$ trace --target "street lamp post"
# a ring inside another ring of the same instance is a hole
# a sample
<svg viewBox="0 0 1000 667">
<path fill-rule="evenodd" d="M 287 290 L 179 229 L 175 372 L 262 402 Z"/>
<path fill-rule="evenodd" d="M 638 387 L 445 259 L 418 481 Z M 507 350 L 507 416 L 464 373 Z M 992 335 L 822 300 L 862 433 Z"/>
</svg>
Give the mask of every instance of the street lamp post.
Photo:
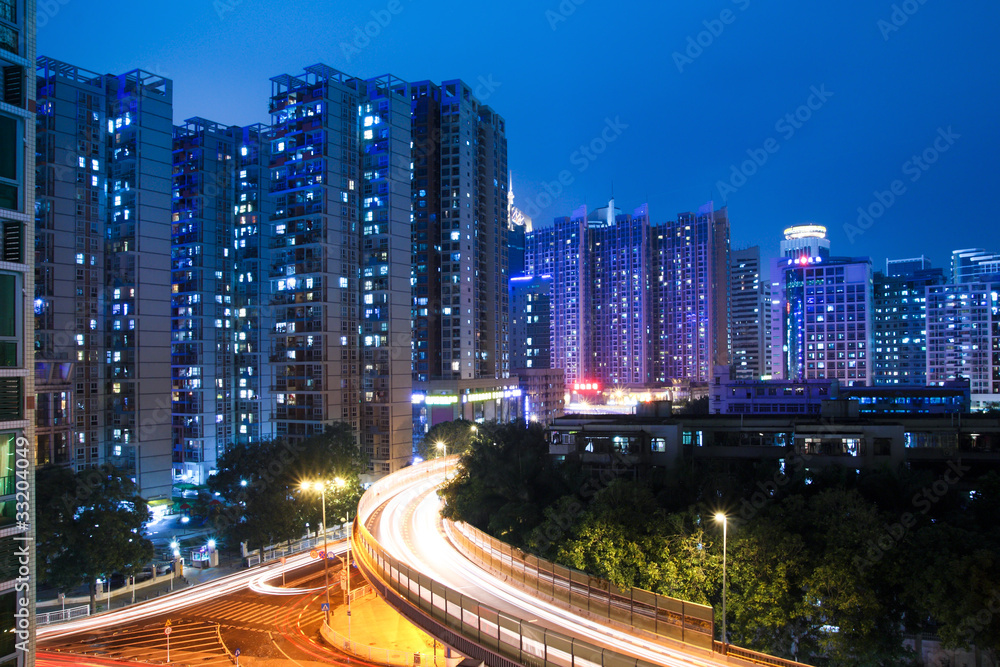
<svg viewBox="0 0 1000 667">
<path fill-rule="evenodd" d="M 723 534 L 724 538 L 723 545 L 723 581 L 722 604 L 722 636 L 724 648 L 724 655 L 728 653 L 727 648 L 728 645 L 726 623 L 726 604 L 727 582 L 726 568 L 727 566 L 727 527 L 728 523 L 726 514 L 720 512 L 715 515 L 715 521 L 723 523 Z"/>
<path fill-rule="evenodd" d="M 438 441 L 436 444 L 437 448 L 442 451 L 442 455 L 445 459 L 447 456 L 447 447 L 446 443 L 442 441 Z M 448 469 L 446 462 L 445 477 L 447 477 Z"/>
<path fill-rule="evenodd" d="M 345 594 L 347 605 L 348 633 L 348 640 L 349 646 L 352 646 L 351 631 L 351 603 L 350 588 L 351 584 L 350 580 L 351 554 L 351 539 L 353 530 L 349 529 L 347 545 L 347 555 L 344 567 L 346 584 L 345 590 Z M 338 489 L 343 490 L 346 486 L 346 481 L 339 477 L 335 479 L 335 484 Z M 348 523 L 350 523 L 350 514 L 348 510 L 345 517 Z M 348 663 L 350 663 L 350 657 L 348 654 Z"/>
<path fill-rule="evenodd" d="M 317 489 L 320 491 L 322 508 L 322 520 L 324 533 L 323 546 L 324 575 L 326 594 L 326 611 L 325 613 L 326 623 L 329 627 L 330 621 L 330 605 L 329 586 L 328 563 L 327 527 L 325 513 L 325 484 L 322 482 L 306 482 L 301 485 L 304 490 Z"/>
</svg>

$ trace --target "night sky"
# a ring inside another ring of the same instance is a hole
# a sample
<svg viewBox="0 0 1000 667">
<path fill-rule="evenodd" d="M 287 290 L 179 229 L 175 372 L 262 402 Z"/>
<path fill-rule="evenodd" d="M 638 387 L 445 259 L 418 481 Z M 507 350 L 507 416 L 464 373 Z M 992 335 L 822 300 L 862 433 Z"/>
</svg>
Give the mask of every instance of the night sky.
<svg viewBox="0 0 1000 667">
<path fill-rule="evenodd" d="M 711 0 L 699 3 L 562 0 L 487 2 L 433 2 L 429 0 L 360 0 L 351 3 L 262 0 L 185 0 L 133 3 L 98 0 L 39 0 L 38 53 L 104 73 L 141 68 L 173 79 L 175 123 L 196 115 L 231 125 L 266 122 L 270 77 L 322 62 L 360 78 L 389 73 L 410 81 L 462 78 L 505 118 L 517 203 L 543 225 L 585 203 L 591 210 L 606 203 L 613 189 L 617 205 L 628 212 L 647 200 L 654 223 L 697 208 L 710 199 L 729 206 L 734 248 L 761 243 L 765 256 L 774 255 L 784 226 L 809 221 L 828 226 L 835 255 L 871 256 L 879 269 L 886 259 L 925 255 L 944 268 L 951 249 L 977 247 L 1000 252 L 1000 229 L 990 196 L 997 192 L 1000 94 L 1000 3 L 986 0 L 845 0 L 825 3 L 751 0 Z M 871 214 L 858 223 L 860 206 Z"/>
</svg>

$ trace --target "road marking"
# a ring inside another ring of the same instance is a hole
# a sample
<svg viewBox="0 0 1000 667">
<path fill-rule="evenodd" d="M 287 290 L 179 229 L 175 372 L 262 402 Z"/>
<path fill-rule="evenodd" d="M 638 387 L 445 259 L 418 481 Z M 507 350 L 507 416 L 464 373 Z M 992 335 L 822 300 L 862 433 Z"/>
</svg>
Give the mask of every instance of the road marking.
<svg viewBox="0 0 1000 667">
<path fill-rule="evenodd" d="M 271 640 L 273 644 L 286 658 L 294 663 L 300 667 L 303 667 L 301 663 L 292 658 L 274 641 L 273 637 L 269 631 L 268 635 Z"/>
</svg>

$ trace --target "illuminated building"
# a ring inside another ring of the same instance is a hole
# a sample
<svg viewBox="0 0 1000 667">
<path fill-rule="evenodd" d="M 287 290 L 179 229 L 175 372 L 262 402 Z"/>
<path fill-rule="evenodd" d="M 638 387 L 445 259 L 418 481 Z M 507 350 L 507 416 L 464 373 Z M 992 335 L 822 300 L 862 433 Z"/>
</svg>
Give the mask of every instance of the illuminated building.
<svg viewBox="0 0 1000 667">
<path fill-rule="evenodd" d="M 1000 281 L 1000 254 L 990 253 L 982 249 L 953 250 L 951 261 L 951 284 L 982 283 Z"/>
<path fill-rule="evenodd" d="M 35 586 L 36 572 L 34 509 L 38 501 L 33 481 L 36 459 L 33 334 L 34 323 L 30 314 L 34 290 L 35 138 L 36 87 L 32 76 L 36 45 L 36 4 L 0 0 L 0 175 L 0 455 L 4 463 L 0 500 L 4 509 L 0 516 L 0 548 L 4 555 L 4 567 L 0 582 L 0 614 L 5 622 L 0 638 L 0 661 L 9 665 L 35 665 Z M 26 615 L 31 623 L 15 632 L 15 614 Z M 30 502 L 27 517 L 15 514 L 24 508 L 25 495 Z M 28 558 L 20 557 L 21 577 L 17 582 L 19 559 L 15 552 L 24 550 Z"/>
<path fill-rule="evenodd" d="M 524 401 L 524 419 L 549 425 L 551 420 L 563 414 L 565 391 L 564 373 L 562 369 L 551 368 L 550 335 L 552 324 L 551 304 L 552 290 L 552 276 L 516 276 L 510 279 L 510 341 L 512 374 L 517 376 Z"/>
<path fill-rule="evenodd" d="M 147 500 L 171 498 L 170 367 L 170 211 L 172 81 L 138 69 L 121 75 L 102 75 L 42 56 L 37 62 L 38 200 L 36 223 L 38 268 L 34 303 L 36 359 L 41 389 L 38 402 L 45 407 L 45 417 L 39 425 L 39 461 L 83 467 L 109 462 L 130 474 Z"/>
<path fill-rule="evenodd" d="M 659 384 L 679 378 L 707 383 L 712 377 L 715 365 L 728 365 L 730 348 L 728 288 L 730 253 L 730 228 L 726 207 L 716 210 L 710 201 L 695 213 L 681 213 L 678 218 L 653 228 L 652 264 L 654 273 L 651 279 L 653 306 L 656 317 L 652 324 L 654 361 L 653 380 Z"/>
<path fill-rule="evenodd" d="M 942 269 L 931 269 L 928 261 L 921 260 L 888 260 L 886 273 L 876 272 L 873 282 L 873 297 L 874 319 L 872 363 L 873 367 L 873 385 L 926 386 L 927 345 L 926 340 L 926 287 L 944 284 L 945 278 Z"/>
<path fill-rule="evenodd" d="M 172 335 L 172 400 L 174 481 L 203 485 L 227 445 L 236 442 L 257 442 L 270 435 L 269 388 L 264 380 L 264 332 L 270 328 L 267 313 L 260 308 L 267 298 L 261 263 L 262 237 L 269 227 L 261 224 L 267 202 L 267 144 L 261 127 L 229 127 L 194 117 L 174 129 L 171 329 Z"/>
<path fill-rule="evenodd" d="M 730 305 L 730 328 L 732 340 L 731 363 L 736 379 L 758 379 L 766 374 L 764 360 L 767 354 L 766 324 L 769 320 L 770 314 L 765 301 L 767 290 L 761 274 L 760 248 L 756 246 L 745 249 L 732 251 L 728 284 Z"/>
<path fill-rule="evenodd" d="M 271 246 L 266 267 L 274 324 L 270 344 L 270 379 L 275 402 L 275 436 L 295 441 L 317 434 L 334 421 L 348 422 L 357 434 L 362 451 L 371 456 L 370 472 L 377 476 L 399 470 L 411 457 L 411 259 L 411 87 L 390 75 L 366 80 L 354 78 L 320 63 L 299 74 L 272 77 L 270 155 L 271 187 L 274 209 L 270 219 Z M 473 234 L 471 216 L 461 218 L 463 236 Z"/>
<path fill-rule="evenodd" d="M 772 374 L 776 379 L 793 380 L 836 379 L 844 386 L 872 384 L 872 342 L 873 322 L 871 261 L 866 258 L 838 258 L 830 256 L 824 228 L 816 224 L 787 229 L 781 247 L 783 257 L 773 261 L 772 324 Z"/>
<path fill-rule="evenodd" d="M 413 217 L 411 276 L 413 335 L 412 364 L 415 395 L 434 392 L 444 385 L 454 395 L 500 393 L 489 407 L 482 401 L 468 401 L 462 414 L 468 419 L 501 418 L 520 414 L 519 399 L 506 395 L 517 382 L 510 377 L 508 282 L 510 254 L 510 201 L 508 185 L 506 123 L 501 116 L 475 98 L 470 87 L 458 79 L 437 84 L 424 80 L 410 85 L 410 122 L 413 134 L 412 169 L 410 189 Z M 416 403 L 413 410 L 413 438 L 421 439 L 444 411 L 432 411 L 424 404 Z"/>
<path fill-rule="evenodd" d="M 552 226 L 537 228 L 526 236 L 526 271 L 528 275 L 549 275 L 552 279 L 550 350 L 551 367 L 563 369 L 567 385 L 585 378 L 589 344 L 589 332 L 586 327 L 589 292 L 587 288 L 586 259 L 586 207 L 579 207 L 571 216 L 556 218 Z"/>
<path fill-rule="evenodd" d="M 926 287 L 927 383 L 940 386 L 950 381 L 969 380 L 972 406 L 981 408 L 1000 400 L 1000 335 L 1000 289 L 1000 283 L 970 283 L 930 286 Z"/>
<path fill-rule="evenodd" d="M 547 369 L 551 367 L 550 332 L 553 323 L 551 306 L 553 285 L 552 276 L 516 276 L 511 279 L 509 284 L 511 311 L 511 328 L 510 341 L 512 370 L 516 374 L 525 369 L 540 368 Z"/>
<path fill-rule="evenodd" d="M 589 331 L 586 368 L 590 378 L 612 386 L 647 385 L 651 375 L 649 330 L 650 324 L 650 294 L 649 290 L 650 234 L 648 205 L 642 205 L 631 215 L 622 215 L 612 199 L 607 206 L 591 212 L 587 219 L 586 289 L 590 290 L 584 328 Z"/>
<path fill-rule="evenodd" d="M 451 80 L 438 85 L 425 81 L 412 84 L 413 176 L 411 187 L 414 220 L 413 257 L 414 380 L 418 382 L 441 379 L 505 378 L 509 376 L 508 323 L 508 186 L 506 128 L 504 119 L 476 99 L 463 81 Z"/>
</svg>

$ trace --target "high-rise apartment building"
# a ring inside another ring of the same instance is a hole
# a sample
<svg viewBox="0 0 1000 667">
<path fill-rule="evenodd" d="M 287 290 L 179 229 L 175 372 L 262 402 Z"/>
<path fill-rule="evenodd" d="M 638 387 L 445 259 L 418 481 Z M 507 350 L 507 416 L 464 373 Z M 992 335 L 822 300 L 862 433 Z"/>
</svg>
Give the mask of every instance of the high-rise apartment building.
<svg viewBox="0 0 1000 667">
<path fill-rule="evenodd" d="M 437 84 L 426 80 L 411 85 L 411 119 L 413 135 L 411 195 L 413 214 L 412 262 L 413 378 L 413 436 L 418 439 L 434 424 L 444 419 L 507 419 L 520 412 L 520 390 L 510 372 L 508 283 L 511 254 L 510 201 L 508 185 L 506 125 L 504 119 L 474 96 L 470 87 L 458 79 Z"/>
<path fill-rule="evenodd" d="M 730 227 L 726 207 L 716 210 L 710 201 L 695 212 L 680 214 L 677 219 L 654 227 L 652 231 L 652 246 L 654 274 L 651 281 L 656 319 L 653 323 L 654 381 L 661 383 L 674 379 L 686 379 L 704 382 L 711 381 L 715 365 L 728 365 L 730 344 L 729 321 L 729 297 Z"/>
<path fill-rule="evenodd" d="M 926 384 L 937 385 L 950 381 L 968 380 L 970 384 L 972 406 L 982 407 L 1000 399 L 1000 332 L 1000 283 L 985 283 L 968 282 L 960 284 L 933 285 L 926 288 L 926 311 L 927 351 Z"/>
<path fill-rule="evenodd" d="M 39 461 L 83 467 L 110 462 L 131 474 L 146 499 L 171 497 L 170 368 L 170 278 L 172 83 L 167 79 L 138 69 L 121 75 L 102 75 L 42 56 L 37 62 L 37 174 L 35 338 L 39 402 L 45 408 L 39 419 Z"/>
<path fill-rule="evenodd" d="M 510 343 L 512 372 L 516 374 L 527 368 L 551 368 L 550 332 L 552 325 L 552 312 L 551 305 L 553 290 L 553 282 L 551 276 L 514 276 L 510 281 L 511 327 Z"/>
<path fill-rule="evenodd" d="M 34 544 L 35 504 L 34 473 L 36 454 L 35 444 L 33 322 L 30 314 L 34 285 L 33 267 L 35 191 L 35 87 L 32 81 L 35 55 L 36 15 L 34 1 L 0 0 L 0 465 L 0 552 L 4 553 L 0 565 L 0 663 L 34 666 L 35 642 L 34 634 L 36 561 Z M 24 510 L 22 479 L 28 481 L 28 508 Z M 31 620 L 26 629 L 15 621 L 18 614 Z M 27 554 L 26 560 L 18 552 Z"/>
<path fill-rule="evenodd" d="M 556 218 L 552 226 L 536 228 L 528 236 L 526 242 L 526 273 L 536 276 L 549 275 L 552 279 L 551 310 L 553 314 L 550 336 L 551 367 L 563 369 L 567 385 L 585 380 L 590 369 L 587 365 L 590 340 L 587 325 L 590 291 L 587 287 L 586 265 L 587 261 L 587 215 L 585 206 L 575 210 L 571 216 Z"/>
<path fill-rule="evenodd" d="M 928 287 L 945 284 L 945 277 L 942 269 L 932 269 L 925 260 L 888 260 L 886 273 L 876 272 L 873 283 L 873 385 L 896 385 L 923 386 L 927 384 L 926 366 L 927 352 L 926 291 Z"/>
<path fill-rule="evenodd" d="M 873 377 L 872 361 L 873 319 L 871 261 L 866 258 L 831 258 L 824 228 L 816 224 L 786 229 L 782 250 L 783 257 L 772 262 L 772 376 L 778 379 L 791 380 L 837 379 L 842 386 L 870 385 Z"/>
<path fill-rule="evenodd" d="M 321 64 L 306 68 L 302 74 L 273 76 L 271 99 L 270 171 L 274 209 L 269 221 L 272 240 L 267 268 L 274 316 L 271 356 L 271 384 L 275 399 L 275 436 L 295 440 L 321 432 L 328 423 L 343 420 L 355 428 L 363 451 L 371 456 L 371 474 L 392 473 L 409 461 L 412 451 L 410 274 L 411 244 L 410 170 L 398 168 L 411 162 L 410 85 L 388 75 L 363 81 Z M 457 128 L 448 143 L 473 153 L 471 128 Z M 471 190 L 460 189 L 448 202 L 471 210 Z M 464 237 L 474 235 L 472 216 L 460 216 L 457 231 Z M 454 275 L 472 284 L 472 268 L 461 267 Z M 463 315 L 472 308 L 471 295 L 461 295 Z"/>
<path fill-rule="evenodd" d="M 507 281 L 508 277 L 508 182 L 505 120 L 475 98 L 465 82 L 454 80 L 439 85 L 426 81 L 412 84 L 413 172 L 411 192 L 414 218 L 413 259 L 414 381 L 497 379 L 509 377 Z"/>
<path fill-rule="evenodd" d="M 649 282 L 650 268 L 650 229 L 648 204 L 637 208 L 632 215 L 624 215 L 615 207 L 613 198 L 607 206 L 591 212 L 587 219 L 587 256 L 585 264 L 586 277 L 585 286 L 590 292 L 584 328 L 589 331 L 586 368 L 590 380 L 597 381 L 606 386 L 642 386 L 649 383 L 651 374 L 649 328 L 651 319 Z"/>
<path fill-rule="evenodd" d="M 269 313 L 260 311 L 267 298 L 267 280 L 262 280 L 261 247 L 267 226 L 261 224 L 267 202 L 267 148 L 261 127 L 229 127 L 195 117 L 174 128 L 173 149 L 172 318 L 172 403 L 174 482 L 203 485 L 227 445 L 239 441 L 256 442 L 270 434 L 267 383 L 263 381 L 265 328 L 269 328 Z"/>
<path fill-rule="evenodd" d="M 765 362 L 768 341 L 765 336 L 770 315 L 765 296 L 769 289 L 762 277 L 760 247 L 753 247 L 731 251 L 729 285 L 732 372 L 736 380 L 756 380 L 767 374 Z"/>
</svg>

